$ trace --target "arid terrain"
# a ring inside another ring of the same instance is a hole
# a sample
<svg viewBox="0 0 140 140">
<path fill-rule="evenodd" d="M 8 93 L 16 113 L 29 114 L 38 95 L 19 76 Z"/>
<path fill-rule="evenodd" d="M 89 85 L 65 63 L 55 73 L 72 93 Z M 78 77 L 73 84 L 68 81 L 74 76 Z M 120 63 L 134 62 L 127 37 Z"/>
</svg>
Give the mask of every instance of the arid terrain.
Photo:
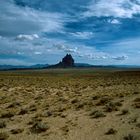
<svg viewBox="0 0 140 140">
<path fill-rule="evenodd" d="M 121 70 L 117 69 L 64 69 L 53 70 L 37 70 L 15 71 L 1 71 L 0 74 L 0 140 L 140 140 L 140 70 L 128 69 Z"/>
</svg>

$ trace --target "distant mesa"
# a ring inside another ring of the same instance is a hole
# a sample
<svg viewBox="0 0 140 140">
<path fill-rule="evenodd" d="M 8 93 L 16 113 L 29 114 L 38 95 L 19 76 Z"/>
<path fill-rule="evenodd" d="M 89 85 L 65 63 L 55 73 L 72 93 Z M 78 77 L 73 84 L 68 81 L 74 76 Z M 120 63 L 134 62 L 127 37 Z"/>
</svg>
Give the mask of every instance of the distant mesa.
<svg viewBox="0 0 140 140">
<path fill-rule="evenodd" d="M 61 61 L 59 64 L 65 67 L 74 67 L 74 60 L 72 56 L 70 55 L 72 54 L 68 54 L 62 59 L 62 63 Z"/>
<path fill-rule="evenodd" d="M 60 68 L 66 68 L 75 67 L 74 59 L 73 58 L 71 54 L 67 54 L 62 60 L 63 61 L 61 61 L 57 64 L 51 66 L 49 67 Z"/>
</svg>

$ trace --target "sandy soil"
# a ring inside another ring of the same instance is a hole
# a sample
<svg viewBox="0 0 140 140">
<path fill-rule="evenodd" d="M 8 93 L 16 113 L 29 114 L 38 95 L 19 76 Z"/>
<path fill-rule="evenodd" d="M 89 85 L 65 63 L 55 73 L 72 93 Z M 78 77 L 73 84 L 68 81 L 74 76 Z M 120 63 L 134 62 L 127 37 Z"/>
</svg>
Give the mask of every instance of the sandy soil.
<svg viewBox="0 0 140 140">
<path fill-rule="evenodd" d="M 75 70 L 53 70 L 31 71 L 14 71 L 0 72 L 0 140 L 71 140 L 140 140 L 140 70 L 118 70 L 114 69 L 110 70 L 90 69 L 77 69 Z"/>
</svg>

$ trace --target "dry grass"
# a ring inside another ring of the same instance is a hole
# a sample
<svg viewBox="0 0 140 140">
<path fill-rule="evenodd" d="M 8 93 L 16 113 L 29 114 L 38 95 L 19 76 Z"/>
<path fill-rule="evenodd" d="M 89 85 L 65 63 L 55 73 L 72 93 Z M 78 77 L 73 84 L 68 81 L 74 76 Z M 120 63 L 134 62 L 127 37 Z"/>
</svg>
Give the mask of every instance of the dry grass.
<svg viewBox="0 0 140 140">
<path fill-rule="evenodd" d="M 102 140 L 106 139 L 110 140 L 114 139 L 118 140 L 123 139 L 127 140 L 132 139 L 136 139 L 135 136 L 125 135 L 130 133 L 135 134 L 139 132 L 140 122 L 140 112 L 139 108 L 140 102 L 140 70 L 128 70 L 128 71 L 113 69 L 67 69 L 65 70 L 59 69 L 57 70 L 24 71 L 10 71 L 0 72 L 0 140 L 28 140 L 26 139 L 35 140 L 45 140 L 43 139 L 52 140 L 91 140 L 95 139 Z"/>
</svg>

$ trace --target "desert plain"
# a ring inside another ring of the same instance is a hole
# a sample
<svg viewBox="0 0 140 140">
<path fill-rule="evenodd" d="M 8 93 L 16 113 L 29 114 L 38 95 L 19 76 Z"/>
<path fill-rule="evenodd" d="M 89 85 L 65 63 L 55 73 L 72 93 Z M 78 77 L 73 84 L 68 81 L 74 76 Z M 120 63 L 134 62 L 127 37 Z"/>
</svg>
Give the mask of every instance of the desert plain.
<svg viewBox="0 0 140 140">
<path fill-rule="evenodd" d="M 87 69 L 58 69 L 34 70 L 0 71 L 0 140 L 140 140 L 140 69 L 118 69 L 114 68 L 106 69 L 91 68 Z"/>
</svg>

